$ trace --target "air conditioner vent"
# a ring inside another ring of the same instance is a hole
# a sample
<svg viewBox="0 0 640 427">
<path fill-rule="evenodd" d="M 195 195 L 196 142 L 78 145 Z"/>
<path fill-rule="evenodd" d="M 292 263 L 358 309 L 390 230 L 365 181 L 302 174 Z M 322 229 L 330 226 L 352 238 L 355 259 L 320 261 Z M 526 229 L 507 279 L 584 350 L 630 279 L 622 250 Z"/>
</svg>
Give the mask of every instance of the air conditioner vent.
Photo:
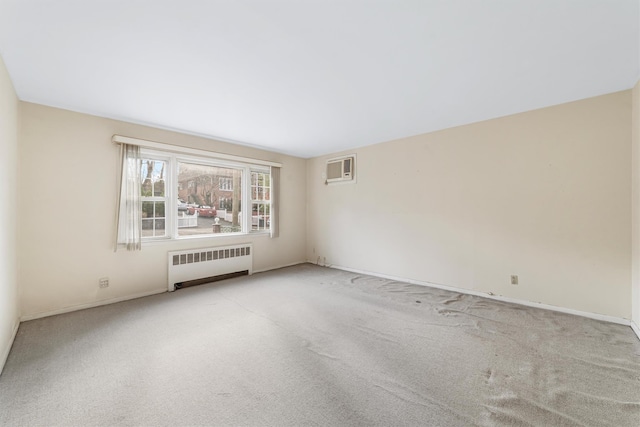
<svg viewBox="0 0 640 427">
<path fill-rule="evenodd" d="M 330 183 L 354 181 L 355 175 L 355 155 L 347 156 L 328 160 L 326 166 L 326 179 L 325 183 L 329 184 Z"/>
</svg>

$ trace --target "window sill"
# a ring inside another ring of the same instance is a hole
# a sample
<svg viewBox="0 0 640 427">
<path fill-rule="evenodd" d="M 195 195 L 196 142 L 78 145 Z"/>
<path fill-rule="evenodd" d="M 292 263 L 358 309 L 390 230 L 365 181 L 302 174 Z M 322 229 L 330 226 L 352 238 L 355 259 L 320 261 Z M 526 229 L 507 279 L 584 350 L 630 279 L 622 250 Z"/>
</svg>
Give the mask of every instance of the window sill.
<svg viewBox="0 0 640 427">
<path fill-rule="evenodd" d="M 168 244 L 173 244 L 177 242 L 194 241 L 200 241 L 207 240 L 214 241 L 222 239 L 227 239 L 249 237 L 255 236 L 256 237 L 270 237 L 270 230 L 266 230 L 264 231 L 254 231 L 246 233 L 226 233 L 188 236 L 183 236 L 172 238 L 165 238 L 142 240 L 142 246 L 154 246 Z"/>
</svg>

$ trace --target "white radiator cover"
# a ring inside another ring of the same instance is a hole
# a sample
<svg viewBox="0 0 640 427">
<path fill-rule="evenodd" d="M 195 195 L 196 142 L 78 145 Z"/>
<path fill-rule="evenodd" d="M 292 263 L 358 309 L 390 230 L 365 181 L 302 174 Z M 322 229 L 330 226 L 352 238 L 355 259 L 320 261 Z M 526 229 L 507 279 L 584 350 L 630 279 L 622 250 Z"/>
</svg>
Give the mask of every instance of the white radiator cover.
<svg viewBox="0 0 640 427">
<path fill-rule="evenodd" d="M 175 284 L 187 281 L 200 279 L 247 270 L 252 275 L 252 264 L 253 249 L 251 243 L 204 248 L 168 252 L 168 291 L 171 292 L 175 290 Z"/>
</svg>

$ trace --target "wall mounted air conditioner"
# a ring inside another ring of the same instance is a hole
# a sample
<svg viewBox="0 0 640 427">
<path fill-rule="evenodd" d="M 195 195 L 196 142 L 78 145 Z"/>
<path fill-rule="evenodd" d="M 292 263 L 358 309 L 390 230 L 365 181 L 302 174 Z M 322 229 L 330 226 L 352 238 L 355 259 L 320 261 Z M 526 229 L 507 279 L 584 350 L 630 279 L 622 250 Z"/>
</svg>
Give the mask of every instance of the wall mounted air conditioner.
<svg viewBox="0 0 640 427">
<path fill-rule="evenodd" d="M 332 183 L 353 181 L 355 177 L 355 155 L 351 155 L 343 157 L 328 160 L 326 166 L 326 184 Z"/>
</svg>

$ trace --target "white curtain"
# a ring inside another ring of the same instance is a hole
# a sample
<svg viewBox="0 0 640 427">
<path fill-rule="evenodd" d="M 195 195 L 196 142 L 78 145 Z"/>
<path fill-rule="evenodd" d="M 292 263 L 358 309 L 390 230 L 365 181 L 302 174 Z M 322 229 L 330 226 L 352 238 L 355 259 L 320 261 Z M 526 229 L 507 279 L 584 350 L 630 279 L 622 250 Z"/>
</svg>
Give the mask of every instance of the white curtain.
<svg viewBox="0 0 640 427">
<path fill-rule="evenodd" d="M 271 166 L 271 219 L 270 217 L 271 224 L 271 238 L 275 238 L 279 236 L 279 220 L 280 198 L 280 174 L 281 168 Z"/>
<path fill-rule="evenodd" d="M 135 145 L 125 144 L 121 144 L 120 155 L 121 174 L 120 185 L 120 192 L 118 200 L 117 215 L 117 239 L 116 250 L 119 248 L 125 248 L 129 251 L 141 250 L 141 209 L 140 186 L 141 167 L 140 152 L 140 147 Z"/>
</svg>

